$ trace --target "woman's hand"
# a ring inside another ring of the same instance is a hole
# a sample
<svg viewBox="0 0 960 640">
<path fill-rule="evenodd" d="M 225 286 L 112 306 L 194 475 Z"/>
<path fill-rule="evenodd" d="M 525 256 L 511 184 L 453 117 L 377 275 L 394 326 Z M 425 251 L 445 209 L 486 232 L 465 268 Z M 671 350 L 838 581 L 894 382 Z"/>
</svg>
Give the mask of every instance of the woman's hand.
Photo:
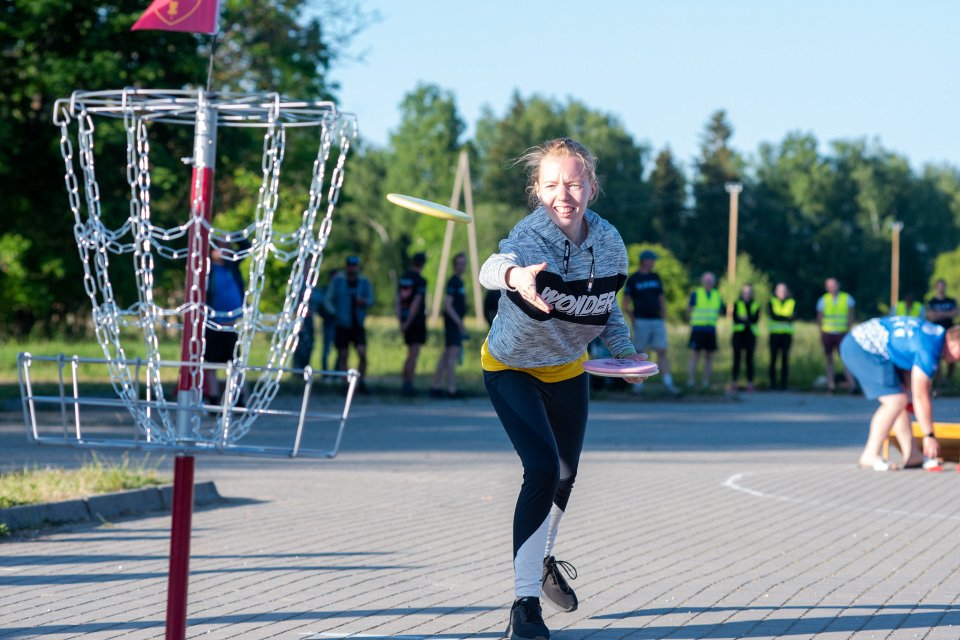
<svg viewBox="0 0 960 640">
<path fill-rule="evenodd" d="M 924 437 L 922 441 L 922 447 L 924 456 L 930 459 L 938 459 L 940 456 L 940 446 L 938 440 L 934 437 Z"/>
<path fill-rule="evenodd" d="M 508 287 L 516 290 L 527 303 L 545 313 L 549 313 L 553 307 L 542 298 L 537 291 L 536 284 L 536 275 L 545 269 L 548 264 L 544 263 L 522 267 L 512 267 L 507 271 L 506 280 Z"/>
<path fill-rule="evenodd" d="M 631 355 L 625 356 L 623 359 L 639 361 L 647 361 L 649 356 L 645 353 L 637 353 Z M 625 377 L 623 378 L 627 383 L 634 384 L 643 383 L 646 378 L 642 377 Z"/>
</svg>

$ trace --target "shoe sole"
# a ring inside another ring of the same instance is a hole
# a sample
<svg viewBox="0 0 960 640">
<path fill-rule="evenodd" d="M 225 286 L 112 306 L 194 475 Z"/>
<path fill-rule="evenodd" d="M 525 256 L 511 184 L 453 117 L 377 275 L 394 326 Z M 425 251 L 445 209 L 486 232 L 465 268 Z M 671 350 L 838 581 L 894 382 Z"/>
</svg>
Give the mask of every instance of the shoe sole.
<svg viewBox="0 0 960 640">
<path fill-rule="evenodd" d="M 550 607 L 550 608 L 560 612 L 569 613 L 577 610 L 578 606 L 578 602 L 571 607 L 570 608 L 559 605 L 544 594 L 543 599 Z"/>
<path fill-rule="evenodd" d="M 549 640 L 549 636 L 538 635 L 531 638 L 517 635 L 512 633 L 512 630 L 509 624 L 503 636 L 504 640 Z"/>
</svg>

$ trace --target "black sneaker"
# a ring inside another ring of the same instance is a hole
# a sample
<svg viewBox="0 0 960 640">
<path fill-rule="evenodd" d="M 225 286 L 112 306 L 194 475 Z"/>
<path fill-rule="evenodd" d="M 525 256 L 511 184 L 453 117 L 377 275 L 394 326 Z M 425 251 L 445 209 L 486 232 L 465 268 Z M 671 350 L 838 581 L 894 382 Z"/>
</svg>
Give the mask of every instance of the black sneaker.
<svg viewBox="0 0 960 640">
<path fill-rule="evenodd" d="M 578 606 L 578 600 L 574 592 L 560 571 L 561 568 L 571 580 L 578 578 L 576 570 L 570 563 L 563 561 L 558 561 L 552 556 L 547 556 L 543 562 L 542 585 L 542 595 L 553 605 L 562 611 L 567 612 L 575 611 Z"/>
<path fill-rule="evenodd" d="M 509 623 L 504 636 L 509 640 L 549 640 L 550 634 L 544 622 L 539 598 L 533 597 L 526 597 L 515 600 L 511 609 Z"/>
</svg>

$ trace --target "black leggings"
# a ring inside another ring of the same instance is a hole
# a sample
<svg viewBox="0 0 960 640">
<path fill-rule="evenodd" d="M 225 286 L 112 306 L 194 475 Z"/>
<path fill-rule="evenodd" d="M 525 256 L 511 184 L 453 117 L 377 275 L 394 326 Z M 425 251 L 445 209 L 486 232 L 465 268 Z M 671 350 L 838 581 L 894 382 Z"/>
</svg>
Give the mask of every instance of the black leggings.
<svg viewBox="0 0 960 640">
<path fill-rule="evenodd" d="M 733 361 L 732 381 L 735 385 L 739 379 L 741 354 L 745 356 L 746 371 L 746 375 L 748 383 L 752 383 L 754 378 L 754 355 L 756 343 L 756 336 L 749 330 L 733 333 L 732 342 L 734 354 Z"/>
<path fill-rule="evenodd" d="M 515 560 L 520 548 L 543 524 L 550 514 L 552 503 L 565 510 L 575 479 L 586 427 L 589 400 L 588 375 L 584 374 L 561 382 L 545 383 L 524 372 L 507 370 L 494 372 L 484 371 L 484 381 L 492 403 L 523 465 L 524 477 L 514 514 L 513 551 Z"/>
<path fill-rule="evenodd" d="M 769 375 L 771 388 L 786 389 L 788 384 L 789 364 L 789 354 L 792 341 L 792 335 L 788 334 L 770 334 L 769 340 L 770 348 L 770 371 Z M 777 379 L 777 366 L 778 356 L 781 361 L 779 382 Z"/>
</svg>

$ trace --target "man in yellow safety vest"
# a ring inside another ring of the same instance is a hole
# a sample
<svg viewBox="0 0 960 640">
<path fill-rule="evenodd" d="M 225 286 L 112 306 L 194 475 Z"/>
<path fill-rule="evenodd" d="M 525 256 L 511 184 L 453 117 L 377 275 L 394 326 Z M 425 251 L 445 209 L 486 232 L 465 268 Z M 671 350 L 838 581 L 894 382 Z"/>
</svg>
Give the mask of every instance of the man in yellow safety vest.
<svg viewBox="0 0 960 640">
<path fill-rule="evenodd" d="M 692 387 L 695 383 L 696 372 L 701 354 L 705 357 L 702 384 L 703 388 L 709 388 L 712 371 L 713 355 L 717 348 L 716 327 L 722 307 L 721 294 L 715 289 L 716 277 L 712 272 L 705 272 L 701 279 L 701 286 L 691 294 L 688 306 L 688 316 L 691 326 L 691 334 L 689 345 L 691 352 L 689 360 L 687 386 Z"/>
<path fill-rule="evenodd" d="M 894 313 L 890 315 L 915 317 L 920 318 L 924 318 L 924 305 L 919 301 L 915 300 L 913 294 L 908 292 L 904 294 L 904 298 L 898 302 L 894 309 Z"/>
<path fill-rule="evenodd" d="M 855 301 L 851 295 L 840 290 L 840 284 L 836 278 L 831 277 L 825 280 L 826 293 L 821 296 L 817 303 L 817 319 L 826 360 L 827 391 L 832 393 L 836 390 L 833 355 L 838 350 L 842 340 L 854 323 Z M 844 371 L 849 389 L 853 392 L 856 388 L 856 382 L 848 371 Z"/>
<path fill-rule="evenodd" d="M 790 296 L 787 285 L 781 282 L 776 285 L 774 291 L 774 297 L 770 300 L 768 309 L 769 321 L 770 368 L 769 373 L 771 389 L 786 390 L 788 382 L 789 360 L 789 355 L 794 330 L 793 323 L 795 316 L 796 303 L 794 298 Z M 777 362 L 779 358 L 781 362 L 779 383 L 777 377 Z"/>
</svg>

